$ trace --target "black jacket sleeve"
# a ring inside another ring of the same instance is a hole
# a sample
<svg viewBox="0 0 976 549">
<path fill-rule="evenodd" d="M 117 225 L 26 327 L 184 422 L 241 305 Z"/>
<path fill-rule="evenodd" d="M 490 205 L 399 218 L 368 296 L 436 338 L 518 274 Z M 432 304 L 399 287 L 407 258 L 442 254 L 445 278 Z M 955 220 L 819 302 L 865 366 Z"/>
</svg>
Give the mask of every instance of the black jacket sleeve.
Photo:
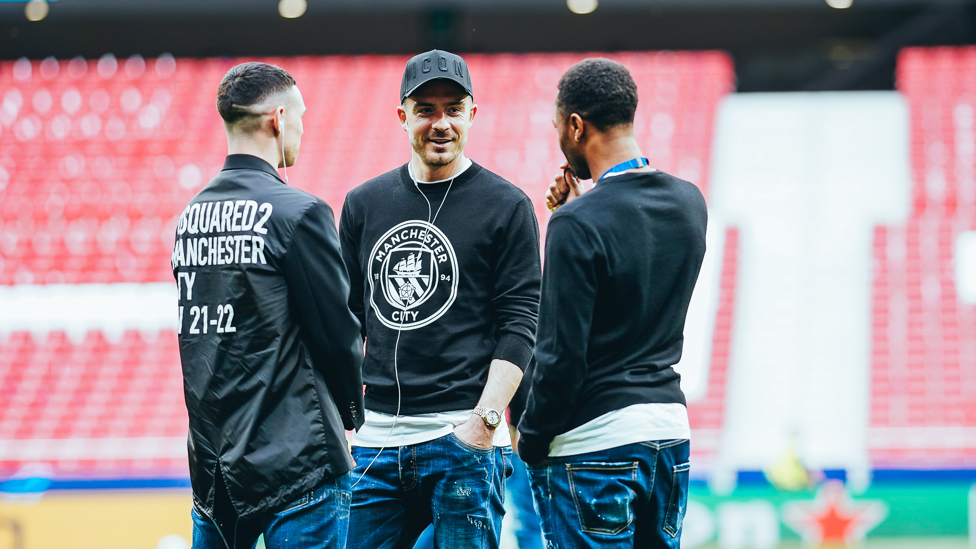
<svg viewBox="0 0 976 549">
<path fill-rule="evenodd" d="M 366 339 L 366 326 L 364 292 L 364 278 L 359 259 L 358 240 L 354 235 L 354 221 L 352 217 L 350 204 L 348 199 L 344 202 L 340 220 L 339 235 L 342 257 L 349 277 L 350 291 L 348 304 L 351 311 L 359 321 L 361 328 L 361 338 Z"/>
<path fill-rule="evenodd" d="M 362 425 L 364 414 L 362 373 L 363 349 L 359 322 L 348 308 L 349 280 L 342 259 L 332 211 L 324 202 L 317 202 L 306 210 L 295 228 L 285 261 L 285 273 L 292 309 L 302 330 L 303 341 L 310 351 L 314 365 L 322 374 L 339 411 L 346 429 L 357 429 Z"/>
<path fill-rule="evenodd" d="M 513 363 L 524 371 L 532 358 L 538 317 L 541 276 L 538 223 L 530 200 L 526 197 L 518 203 L 507 226 L 505 236 L 496 252 L 494 282 L 492 297 L 495 325 L 498 332 L 498 343 L 492 358 L 506 360 Z"/>
<path fill-rule="evenodd" d="M 519 425 L 520 437 L 519 454 L 526 463 L 539 463 L 547 458 L 549 445 L 554 437 L 561 433 L 588 371 L 587 352 L 596 294 L 598 251 L 594 241 L 575 220 L 567 216 L 556 216 L 549 224 L 546 246 L 546 265 L 542 286 L 542 300 L 536 349 L 536 363 L 530 384 L 526 407 Z"/>
</svg>

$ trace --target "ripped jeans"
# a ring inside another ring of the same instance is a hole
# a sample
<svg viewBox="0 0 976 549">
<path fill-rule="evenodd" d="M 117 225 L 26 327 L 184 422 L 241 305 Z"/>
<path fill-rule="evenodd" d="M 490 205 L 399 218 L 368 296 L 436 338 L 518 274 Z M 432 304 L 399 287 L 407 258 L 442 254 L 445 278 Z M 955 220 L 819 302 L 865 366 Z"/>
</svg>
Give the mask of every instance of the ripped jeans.
<svg viewBox="0 0 976 549">
<path fill-rule="evenodd" d="M 664 440 L 637 443 L 580 455 L 553 457 L 528 469 L 534 500 L 541 522 L 546 549 L 604 548 L 609 549 L 678 549 L 682 522 L 687 506 L 690 446 L 688 440 Z"/>
<path fill-rule="evenodd" d="M 353 493 L 347 547 L 369 549 L 410 548 L 428 525 L 433 524 L 435 549 L 498 549 L 503 512 L 504 481 L 512 472 L 511 447 L 477 448 L 464 444 L 451 433 L 434 440 L 417 444 L 384 449 L 359 482 L 360 477 L 376 455 L 379 448 L 353 447 L 353 455 L 358 465 L 352 472 Z"/>
</svg>

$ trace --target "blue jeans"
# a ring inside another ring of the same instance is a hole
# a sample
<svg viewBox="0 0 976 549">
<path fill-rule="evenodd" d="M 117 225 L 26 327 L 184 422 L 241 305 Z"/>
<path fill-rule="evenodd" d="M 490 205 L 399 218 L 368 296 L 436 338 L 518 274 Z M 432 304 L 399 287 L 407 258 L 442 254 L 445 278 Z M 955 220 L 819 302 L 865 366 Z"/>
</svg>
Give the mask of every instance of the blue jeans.
<svg viewBox="0 0 976 549">
<path fill-rule="evenodd" d="M 236 521 L 235 526 L 219 530 L 209 518 L 200 514 L 195 508 L 190 512 L 194 523 L 192 549 L 253 549 L 259 535 L 263 534 L 266 548 L 316 548 L 343 549 L 346 545 L 351 497 L 350 486 L 350 473 L 327 480 L 324 485 L 310 492 L 279 510 Z"/>
<path fill-rule="evenodd" d="M 352 473 L 353 489 L 348 544 L 350 548 L 376 549 L 411 548 L 427 526 L 433 524 L 434 546 L 439 549 L 498 548 L 503 512 L 505 478 L 511 474 L 510 447 L 478 448 L 465 444 L 450 434 L 434 440 L 414 445 L 388 448 L 378 454 L 379 448 L 352 447 L 357 466 Z"/>
<path fill-rule="evenodd" d="M 525 464 L 514 452 L 511 457 L 513 472 L 506 482 L 506 491 L 508 498 L 506 505 L 508 511 L 514 511 L 518 521 L 515 532 L 518 549 L 542 549 L 542 536 L 538 516 L 535 510 Z M 413 549 L 434 549 L 433 527 L 427 527 L 414 545 Z"/>
<path fill-rule="evenodd" d="M 519 526 L 515 533 L 519 549 L 542 549 L 542 538 L 539 518 L 534 508 L 532 492 L 525 464 L 517 455 L 513 457 L 514 472 L 508 482 L 508 493 L 515 508 Z"/>
<path fill-rule="evenodd" d="M 528 469 L 535 502 L 539 513 L 547 549 L 592 548 L 631 548 L 678 549 L 682 522 L 687 504 L 690 444 L 688 440 L 666 440 L 637 443 L 585 454 L 552 458 Z"/>
</svg>

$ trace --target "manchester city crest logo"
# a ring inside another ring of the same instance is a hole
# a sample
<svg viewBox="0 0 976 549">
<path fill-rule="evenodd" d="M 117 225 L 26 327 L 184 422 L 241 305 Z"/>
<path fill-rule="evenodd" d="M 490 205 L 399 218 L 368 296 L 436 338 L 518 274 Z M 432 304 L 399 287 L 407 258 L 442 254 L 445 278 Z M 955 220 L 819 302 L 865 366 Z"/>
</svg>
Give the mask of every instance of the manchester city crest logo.
<svg viewBox="0 0 976 549">
<path fill-rule="evenodd" d="M 457 292 L 457 260 L 452 246 L 444 234 L 434 225 L 418 220 L 410 220 L 394 227 L 378 240 L 370 255 L 369 272 L 371 306 L 382 323 L 389 328 L 408 330 L 420 328 L 433 322 L 442 316 L 454 302 Z"/>
</svg>

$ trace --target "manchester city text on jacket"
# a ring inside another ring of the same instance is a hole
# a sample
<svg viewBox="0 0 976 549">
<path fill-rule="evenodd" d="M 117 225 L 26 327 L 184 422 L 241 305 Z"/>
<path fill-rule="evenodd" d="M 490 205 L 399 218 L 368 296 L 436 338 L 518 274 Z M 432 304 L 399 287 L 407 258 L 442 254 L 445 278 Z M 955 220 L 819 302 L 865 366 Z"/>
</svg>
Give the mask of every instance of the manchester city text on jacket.
<svg viewBox="0 0 976 549">
<path fill-rule="evenodd" d="M 273 210 L 272 204 L 266 202 L 259 205 L 255 200 L 228 200 L 192 204 L 182 212 L 177 229 L 177 238 L 171 260 L 173 268 L 242 263 L 253 263 L 268 264 L 264 254 L 265 239 L 257 234 L 268 234 L 265 225 Z M 245 234 L 231 234 L 227 233 L 249 233 Z M 210 236 L 196 236 L 192 235 L 214 235 Z"/>
</svg>

